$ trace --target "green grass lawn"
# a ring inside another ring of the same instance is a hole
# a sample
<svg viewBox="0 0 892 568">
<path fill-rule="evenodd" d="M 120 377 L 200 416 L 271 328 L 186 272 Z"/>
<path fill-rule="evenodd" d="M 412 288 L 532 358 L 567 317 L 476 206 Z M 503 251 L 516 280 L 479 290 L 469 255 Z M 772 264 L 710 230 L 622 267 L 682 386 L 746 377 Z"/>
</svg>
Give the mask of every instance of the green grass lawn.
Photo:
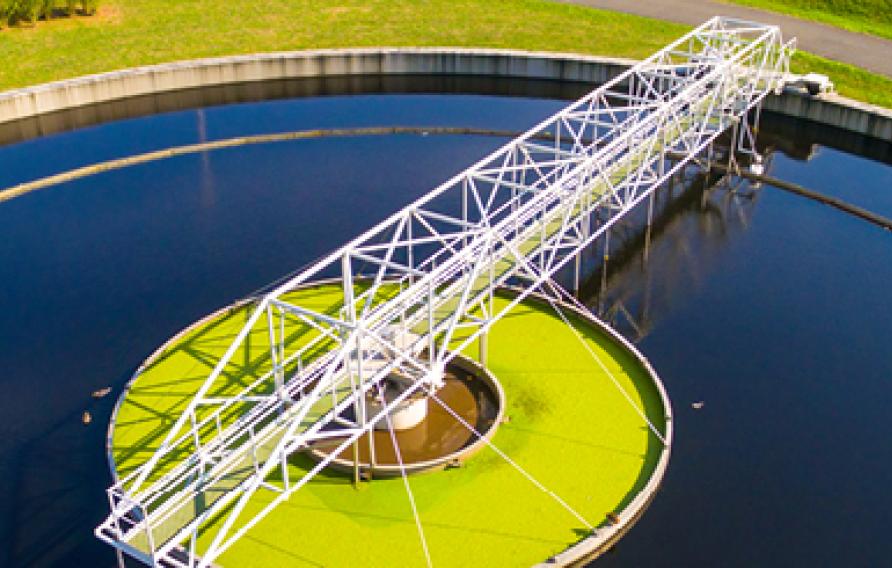
<svg viewBox="0 0 892 568">
<path fill-rule="evenodd" d="M 729 0 L 734 3 L 771 11 L 784 13 L 804 19 L 817 21 L 856 32 L 870 34 L 892 39 L 892 0 Z"/>
<path fill-rule="evenodd" d="M 489 334 L 489 367 L 505 389 L 509 422 L 501 426 L 493 442 L 595 525 L 604 524 L 606 512 L 622 510 L 649 480 L 660 457 L 662 446 L 569 329 L 549 308 L 523 304 L 500 321 Z M 514 566 L 535 564 L 587 535 L 580 522 L 493 452 L 485 448 L 461 468 L 411 476 L 410 481 L 435 566 Z M 346 475 L 321 474 L 275 510 L 218 560 L 222 566 L 384 566 L 425 564 L 402 479 L 378 479 L 355 490 Z M 211 321 L 181 339 L 139 377 L 122 405 L 113 437 L 113 455 L 123 471 L 141 462 L 159 442 L 181 408 L 240 327 L 247 313 L 242 309 Z M 664 411 L 657 390 L 640 364 L 607 336 L 574 320 L 590 345 L 629 394 L 659 428 L 665 426 Z M 340 303 L 341 294 L 335 286 L 292 292 L 291 301 L 325 310 Z M 300 476 L 310 465 L 308 458 L 296 457 L 289 465 L 292 476 Z M 250 502 L 248 512 L 257 512 L 273 495 L 260 491 Z M 214 536 L 208 530 L 198 541 L 201 548 Z M 239 352 L 235 360 L 251 361 L 254 357 Z M 260 334 L 253 350 L 264 350 Z M 477 345 L 469 347 L 468 356 L 476 356 Z"/>
<path fill-rule="evenodd" d="M 840 94 L 887 108 L 892 108 L 892 80 L 881 75 L 873 74 L 851 65 L 834 61 L 805 52 L 796 52 L 791 65 L 791 70 L 796 73 L 815 72 L 826 75 L 831 78 Z"/>
<path fill-rule="evenodd" d="M 121 68 L 192 58 L 267 51 L 358 46 L 454 46 L 511 48 L 643 58 L 684 33 L 689 28 L 677 24 L 542 0 L 338 0 L 287 0 L 211 2 L 207 0 L 103 0 L 96 16 L 40 22 L 36 26 L 1 30 L 0 38 L 0 90 Z M 892 80 L 853 67 L 836 64 L 811 56 L 797 57 L 797 69 L 830 73 L 842 94 L 892 108 Z"/>
<path fill-rule="evenodd" d="M 818 21 L 856 32 L 870 34 L 892 39 L 892 0 L 726 0 L 735 3 L 788 14 L 804 19 Z M 883 106 L 892 108 L 892 80 L 881 75 L 871 74 L 854 66 L 829 60 L 808 53 L 798 52 L 795 57 L 792 67 L 795 72 L 813 71 L 827 75 L 833 80 L 841 94 Z"/>
</svg>

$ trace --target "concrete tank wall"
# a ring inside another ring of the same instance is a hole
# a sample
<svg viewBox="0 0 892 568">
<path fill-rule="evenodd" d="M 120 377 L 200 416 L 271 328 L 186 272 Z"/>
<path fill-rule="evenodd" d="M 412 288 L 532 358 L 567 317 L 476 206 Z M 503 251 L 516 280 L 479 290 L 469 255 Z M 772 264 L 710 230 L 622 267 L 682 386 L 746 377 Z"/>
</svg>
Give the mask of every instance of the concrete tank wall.
<svg viewBox="0 0 892 568">
<path fill-rule="evenodd" d="M 142 96 L 195 88 L 273 80 L 334 76 L 371 75 L 452 74 L 602 83 L 616 76 L 632 64 L 633 60 L 578 55 L 508 50 L 441 48 L 370 48 L 284 52 L 202 59 L 135 68 L 66 80 L 0 93 L 0 124 L 55 112 Z M 773 112 L 805 119 L 892 142 L 892 111 L 834 95 L 814 97 L 794 91 L 766 99 L 765 108 Z"/>
</svg>

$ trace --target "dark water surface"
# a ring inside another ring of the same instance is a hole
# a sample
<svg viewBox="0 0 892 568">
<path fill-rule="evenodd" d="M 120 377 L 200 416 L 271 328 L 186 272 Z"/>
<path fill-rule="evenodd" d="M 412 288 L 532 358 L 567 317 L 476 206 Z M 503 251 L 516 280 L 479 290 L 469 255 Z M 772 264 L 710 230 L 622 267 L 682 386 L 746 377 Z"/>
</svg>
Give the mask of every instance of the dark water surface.
<svg viewBox="0 0 892 568">
<path fill-rule="evenodd" d="M 635 340 L 659 371 L 675 404 L 676 439 L 664 487 L 640 522 L 603 561 L 603 565 L 831 565 L 886 566 L 892 547 L 886 534 L 892 502 L 892 451 L 888 423 L 892 391 L 892 234 L 837 211 L 769 187 L 704 190 L 694 173 L 657 197 L 659 213 L 644 264 L 642 239 L 633 230 L 614 236 L 612 263 L 603 275 L 599 258 L 586 259 L 591 277 L 582 290 L 595 309 Z M 0 566 L 111 566 L 114 556 L 90 532 L 106 513 L 104 490 L 109 482 L 104 450 L 105 427 L 115 398 L 131 371 L 147 354 L 180 328 L 327 252 L 504 142 L 484 137 L 404 135 L 275 143 L 174 158 L 90 177 L 0 203 Z M 167 146 L 253 133 L 338 126 L 445 125 L 525 129 L 566 103 L 549 97 L 568 92 L 528 85 L 540 98 L 475 94 L 365 94 L 241 103 L 105 123 L 0 147 L 0 187 L 97 161 Z M 769 173 L 892 217 L 892 168 L 882 161 L 892 154 L 887 146 L 815 128 L 791 137 L 789 125 L 767 118 L 763 129 L 773 149 Z M 108 384 L 115 395 L 93 402 L 89 392 Z M 85 408 L 94 414 L 90 427 L 79 423 Z M 694 400 L 705 401 L 703 410 L 690 409 Z M 518 95 L 519 86 L 496 93 Z M 845 153 L 857 148 L 871 158 Z"/>
</svg>

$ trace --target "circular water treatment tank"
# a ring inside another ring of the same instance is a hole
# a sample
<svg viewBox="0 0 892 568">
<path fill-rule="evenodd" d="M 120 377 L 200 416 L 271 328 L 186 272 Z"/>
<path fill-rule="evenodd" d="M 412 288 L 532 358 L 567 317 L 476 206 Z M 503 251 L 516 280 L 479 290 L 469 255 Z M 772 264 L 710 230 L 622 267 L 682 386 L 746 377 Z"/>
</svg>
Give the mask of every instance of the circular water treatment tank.
<svg viewBox="0 0 892 568">
<path fill-rule="evenodd" d="M 668 462 L 672 433 L 669 401 L 656 373 L 632 345 L 590 315 L 562 305 L 571 327 L 544 300 L 529 296 L 488 331 L 486 369 L 474 362 L 479 346 L 472 343 L 447 369 L 438 397 L 455 406 L 463 420 L 486 432 L 482 440 L 448 415 L 435 413 L 438 403 L 429 399 L 426 419 L 399 432 L 398 445 L 416 474 L 407 478 L 431 558 L 436 566 L 570 564 L 596 557 L 615 543 L 641 515 L 657 491 Z M 352 453 L 342 456 L 275 508 L 214 562 L 220 566 L 352 565 L 381 566 L 425 564 L 415 519 L 397 463 L 382 440 L 390 431 L 375 430 L 378 469 L 369 482 L 352 483 Z M 184 329 L 145 360 L 118 401 L 109 430 L 109 461 L 116 480 L 147 461 L 251 315 L 255 305 L 246 301 L 223 309 Z M 267 322 L 258 322 L 212 392 L 215 398 L 234 394 L 263 370 L 257 363 L 269 357 Z M 283 299 L 319 313 L 336 313 L 344 301 L 340 286 L 322 283 L 291 291 Z M 290 480 L 299 480 L 317 465 L 324 448 L 309 448 L 293 453 L 286 464 Z M 279 494 L 262 490 L 253 496 L 233 528 L 238 528 Z M 198 552 L 210 545 L 223 517 L 208 521 L 198 541 Z M 501 290 L 493 300 L 496 311 L 510 304 L 514 292 Z M 301 337 L 302 329 L 285 328 L 290 337 Z M 434 435 L 423 429 L 439 419 Z M 462 467 L 442 467 L 459 458 Z M 368 454 L 359 453 L 361 466 L 368 463 Z M 282 483 L 280 477 L 267 479 L 270 484 Z"/>
</svg>

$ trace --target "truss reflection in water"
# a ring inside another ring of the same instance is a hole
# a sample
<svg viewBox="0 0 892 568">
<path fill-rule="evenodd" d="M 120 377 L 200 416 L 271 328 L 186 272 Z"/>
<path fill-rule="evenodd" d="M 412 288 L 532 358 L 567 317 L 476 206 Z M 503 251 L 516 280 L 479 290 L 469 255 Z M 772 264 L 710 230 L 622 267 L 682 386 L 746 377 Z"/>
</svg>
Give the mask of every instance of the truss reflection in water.
<svg viewBox="0 0 892 568">
<path fill-rule="evenodd" d="M 617 225 L 582 256 L 582 281 L 577 286 L 570 271 L 565 271 L 561 279 L 566 285 L 577 289 L 577 294 L 597 315 L 632 341 L 637 342 L 646 337 L 677 303 L 689 297 L 689 291 L 698 287 L 714 262 L 734 237 L 749 229 L 762 187 L 741 177 L 718 174 L 693 165 L 677 173 L 666 185 L 654 193 L 648 206 Z M 766 170 L 770 168 L 774 149 L 763 149 Z"/>
</svg>

